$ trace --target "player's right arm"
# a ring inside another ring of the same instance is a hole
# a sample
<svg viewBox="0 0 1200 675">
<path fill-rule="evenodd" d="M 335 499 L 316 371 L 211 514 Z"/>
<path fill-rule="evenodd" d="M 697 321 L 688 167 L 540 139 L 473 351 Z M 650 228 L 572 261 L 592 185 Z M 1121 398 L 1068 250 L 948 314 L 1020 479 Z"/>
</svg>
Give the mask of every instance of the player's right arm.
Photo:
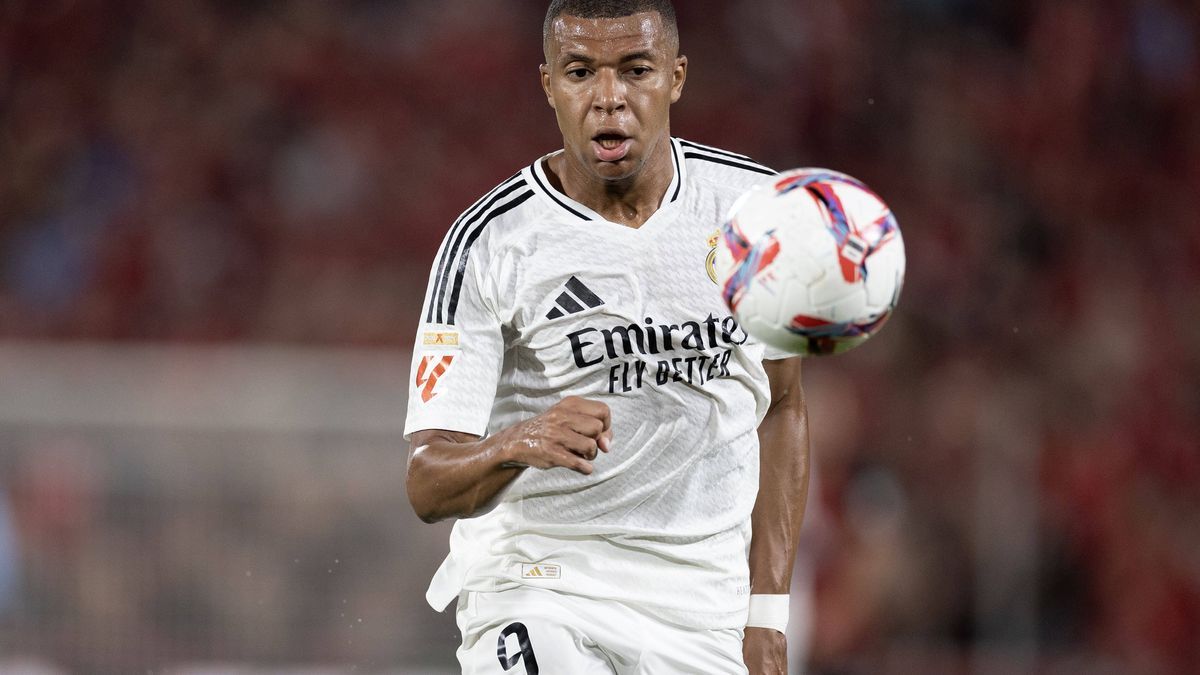
<svg viewBox="0 0 1200 675">
<path fill-rule="evenodd" d="M 471 434 L 436 429 L 413 432 L 406 483 L 409 500 L 418 516 L 427 523 L 451 517 L 470 517 L 489 510 L 505 487 L 530 466 L 536 469 L 567 468 L 586 475 L 592 474 L 592 462 L 599 451 L 607 452 L 611 436 L 611 420 L 608 406 L 601 402 L 569 396 L 541 414 L 484 438 Z"/>
<path fill-rule="evenodd" d="M 472 206 L 450 228 L 434 260 L 414 346 L 405 434 L 411 445 L 406 483 L 409 499 L 418 516 L 427 522 L 480 515 L 491 508 L 508 485 L 530 467 L 536 470 L 571 470 L 590 475 L 597 451 L 606 451 L 611 437 L 609 410 L 604 403 L 571 396 L 526 420 L 496 430 L 492 424 L 492 413 L 509 346 L 505 341 L 505 327 L 511 327 L 517 308 L 519 267 L 514 254 L 492 237 L 507 217 L 520 218 L 520 206 L 534 194 L 521 174 L 517 173 Z"/>
</svg>

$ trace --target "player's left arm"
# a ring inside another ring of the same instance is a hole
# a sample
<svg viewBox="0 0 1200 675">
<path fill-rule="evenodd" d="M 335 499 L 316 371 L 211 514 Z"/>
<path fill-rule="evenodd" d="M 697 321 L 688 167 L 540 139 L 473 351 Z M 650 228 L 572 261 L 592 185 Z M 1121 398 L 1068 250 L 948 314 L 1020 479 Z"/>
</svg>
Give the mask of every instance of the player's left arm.
<svg viewBox="0 0 1200 675">
<path fill-rule="evenodd" d="M 770 382 L 771 400 L 769 409 L 758 430 L 760 445 L 760 468 L 759 491 L 752 515 L 752 539 L 749 558 L 752 595 L 786 595 L 790 593 L 790 585 L 807 498 L 809 478 L 809 438 L 806 403 L 801 383 L 801 357 L 765 361 L 764 365 Z M 745 632 L 743 653 L 751 675 L 787 674 L 786 638 L 782 632 L 771 628 L 748 627 Z"/>
</svg>

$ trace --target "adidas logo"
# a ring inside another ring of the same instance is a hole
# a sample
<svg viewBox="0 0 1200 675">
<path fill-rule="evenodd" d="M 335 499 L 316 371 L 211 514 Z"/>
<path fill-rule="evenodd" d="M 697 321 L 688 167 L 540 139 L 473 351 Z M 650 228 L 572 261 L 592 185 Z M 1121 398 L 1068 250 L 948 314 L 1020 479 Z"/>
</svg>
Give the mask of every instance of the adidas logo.
<svg viewBox="0 0 1200 675">
<path fill-rule="evenodd" d="M 576 277 L 572 276 L 565 284 L 566 289 L 555 300 L 556 306 L 545 316 L 549 321 L 560 318 L 567 314 L 575 314 L 583 311 L 587 308 L 594 308 L 605 304 L 602 300 Z"/>
<path fill-rule="evenodd" d="M 545 563 L 537 564 L 521 563 L 522 572 L 521 576 L 525 579 L 560 579 L 562 575 L 562 570 L 560 566 L 556 564 L 549 564 Z"/>
</svg>

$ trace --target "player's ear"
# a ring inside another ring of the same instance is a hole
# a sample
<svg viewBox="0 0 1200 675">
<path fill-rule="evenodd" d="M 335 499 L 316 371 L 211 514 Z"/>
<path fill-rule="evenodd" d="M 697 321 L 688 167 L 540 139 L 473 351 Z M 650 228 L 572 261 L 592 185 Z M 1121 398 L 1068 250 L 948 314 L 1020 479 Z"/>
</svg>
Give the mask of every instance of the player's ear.
<svg viewBox="0 0 1200 675">
<path fill-rule="evenodd" d="M 688 60 L 686 56 L 681 55 L 676 58 L 675 65 L 673 72 L 673 82 L 671 96 L 671 102 L 674 103 L 680 99 L 686 79 Z"/>
<path fill-rule="evenodd" d="M 555 105 L 551 90 L 550 81 L 550 70 L 548 64 L 543 64 L 539 66 L 540 79 L 543 90 L 547 98 L 547 102 L 552 109 L 555 109 Z"/>
</svg>

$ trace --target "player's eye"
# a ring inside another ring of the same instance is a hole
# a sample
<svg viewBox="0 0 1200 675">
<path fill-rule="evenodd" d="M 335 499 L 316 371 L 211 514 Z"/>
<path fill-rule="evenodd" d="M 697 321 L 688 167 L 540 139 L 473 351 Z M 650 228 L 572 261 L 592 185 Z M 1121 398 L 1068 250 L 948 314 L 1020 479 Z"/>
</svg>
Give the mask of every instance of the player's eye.
<svg viewBox="0 0 1200 675">
<path fill-rule="evenodd" d="M 650 73 L 651 69 L 646 66 L 635 66 L 628 71 L 632 74 L 637 77 L 641 77 L 646 75 Z"/>
<path fill-rule="evenodd" d="M 586 78 L 588 74 L 587 68 L 574 68 L 567 70 L 566 74 L 569 79 L 577 80 L 581 80 Z"/>
</svg>

